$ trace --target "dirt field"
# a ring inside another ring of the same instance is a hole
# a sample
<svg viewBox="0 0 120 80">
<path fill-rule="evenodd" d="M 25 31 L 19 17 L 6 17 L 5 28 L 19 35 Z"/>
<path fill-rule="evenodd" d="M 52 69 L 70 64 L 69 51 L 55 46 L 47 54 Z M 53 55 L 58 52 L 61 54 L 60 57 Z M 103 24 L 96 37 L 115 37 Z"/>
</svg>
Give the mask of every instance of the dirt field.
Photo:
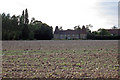
<svg viewBox="0 0 120 80">
<path fill-rule="evenodd" d="M 2 55 L 3 53 L 2 60 L 3 58 L 2 65 L 3 65 L 2 72 L 4 78 L 44 78 L 42 77 L 51 78 L 118 78 L 118 69 L 119 67 L 117 59 L 118 53 L 118 43 L 117 39 L 116 41 L 110 40 L 112 41 L 107 40 L 105 41 L 101 40 L 103 41 L 92 40 L 94 41 L 86 40 L 50 40 L 52 41 L 47 40 L 45 41 L 3 41 L 2 46 L 3 44 L 3 50 Z"/>
</svg>

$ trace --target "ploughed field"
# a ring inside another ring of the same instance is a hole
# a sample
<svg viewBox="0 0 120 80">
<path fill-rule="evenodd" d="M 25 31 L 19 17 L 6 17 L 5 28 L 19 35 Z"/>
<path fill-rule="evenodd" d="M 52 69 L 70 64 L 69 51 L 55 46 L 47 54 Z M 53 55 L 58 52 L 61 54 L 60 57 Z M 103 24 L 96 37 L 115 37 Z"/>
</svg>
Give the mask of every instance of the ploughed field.
<svg viewBox="0 0 120 80">
<path fill-rule="evenodd" d="M 102 41 L 96 40 L 50 40 L 43 41 L 45 40 L 41 41 L 3 41 L 2 44 L 3 51 L 2 54 L 2 74 L 4 78 L 44 78 L 42 77 L 49 78 L 118 78 L 118 69 L 119 67 L 117 58 L 118 54 L 118 42 L 119 41 L 115 40 L 116 41 L 110 40 L 105 41 L 101 40 Z"/>
</svg>

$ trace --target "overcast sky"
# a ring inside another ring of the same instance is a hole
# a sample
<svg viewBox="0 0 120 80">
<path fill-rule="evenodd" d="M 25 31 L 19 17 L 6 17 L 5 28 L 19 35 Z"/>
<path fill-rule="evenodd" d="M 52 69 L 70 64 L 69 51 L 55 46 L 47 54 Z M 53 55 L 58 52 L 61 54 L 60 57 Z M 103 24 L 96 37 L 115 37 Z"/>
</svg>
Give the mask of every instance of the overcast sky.
<svg viewBox="0 0 120 80">
<path fill-rule="evenodd" d="M 64 30 L 65 29 L 73 29 L 74 26 L 81 25 L 79 26 L 85 25 L 92 24 L 93 26 L 92 30 L 96 30 L 100 28 L 110 28 L 115 25 L 116 26 L 118 26 L 118 1 L 120 0 L 2 0 L 0 3 L 0 9 L 1 13 L 5 12 L 6 14 L 9 13 L 10 13 L 10 15 L 16 14 L 14 15 L 21 15 L 23 10 L 25 10 L 27 7 L 29 14 L 29 18 L 30 20 L 33 16 L 36 20 L 39 20 L 43 22 L 44 23 L 46 23 L 54 28 L 56 27 L 54 26 L 62 26 Z"/>
</svg>

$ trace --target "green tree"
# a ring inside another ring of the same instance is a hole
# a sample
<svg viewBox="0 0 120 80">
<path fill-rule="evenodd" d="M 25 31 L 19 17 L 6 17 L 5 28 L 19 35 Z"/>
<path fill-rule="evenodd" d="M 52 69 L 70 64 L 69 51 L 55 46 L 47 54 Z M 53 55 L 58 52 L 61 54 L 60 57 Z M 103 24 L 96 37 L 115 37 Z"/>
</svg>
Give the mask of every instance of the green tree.
<svg viewBox="0 0 120 80">
<path fill-rule="evenodd" d="M 96 31 L 93 31 L 92 34 L 94 35 L 98 35 L 100 34 Z"/>
<path fill-rule="evenodd" d="M 105 36 L 110 36 L 110 34 L 107 30 L 103 29 L 99 28 L 101 29 L 98 29 L 99 35 L 103 36 L 107 35 Z"/>
<path fill-rule="evenodd" d="M 26 8 L 25 12 L 23 9 L 22 13 L 23 14 L 19 16 L 13 15 L 11 18 L 10 14 L 7 14 L 7 16 L 4 12 L 2 15 L 2 39 L 5 40 L 21 40 L 19 39 L 28 40 L 32 39 L 43 40 L 49 40 L 53 38 L 53 30 L 52 26 L 50 26 L 46 24 L 41 22 L 42 21 L 35 20 L 35 18 L 32 19 L 30 23 L 29 22 L 28 15 L 28 11 Z"/>
<path fill-rule="evenodd" d="M 94 27 L 90 24 L 85 26 L 87 27 L 86 28 L 89 33 L 91 33 L 91 32 L 90 28 Z"/>
<path fill-rule="evenodd" d="M 21 23 L 22 23 L 20 27 L 21 27 L 21 34 L 20 38 L 24 40 L 29 39 L 30 35 L 30 33 L 29 35 L 30 31 L 28 27 L 29 26 L 28 22 L 29 24 L 28 14 L 28 10 L 26 8 L 25 12 L 25 14 L 23 10 L 21 18 Z"/>
<path fill-rule="evenodd" d="M 75 25 L 74 30 L 80 30 L 81 29 L 80 25 L 76 26 Z"/>
<path fill-rule="evenodd" d="M 23 40 L 28 40 L 29 38 L 29 31 L 30 33 L 28 26 L 29 25 L 24 24 L 24 27 L 22 29 L 22 35 L 21 36 Z"/>
<path fill-rule="evenodd" d="M 117 29 L 117 27 L 115 26 L 113 26 L 112 29 Z"/>
<path fill-rule="evenodd" d="M 23 19 L 25 19 L 24 15 L 24 11 L 23 9 L 22 16 L 20 18 L 20 25 L 24 25 L 25 24 L 25 20 Z"/>
<path fill-rule="evenodd" d="M 19 16 L 17 16 L 13 15 L 12 18 L 9 14 L 5 15 L 3 12 L 2 17 L 2 39 L 5 40 L 15 40 L 19 39 L 19 24 L 18 26 L 19 22 Z"/>
<path fill-rule="evenodd" d="M 28 24 L 29 23 L 28 14 L 28 10 L 26 8 L 25 13 L 25 24 Z"/>
<path fill-rule="evenodd" d="M 59 30 L 63 30 L 61 25 L 59 29 Z"/>
</svg>

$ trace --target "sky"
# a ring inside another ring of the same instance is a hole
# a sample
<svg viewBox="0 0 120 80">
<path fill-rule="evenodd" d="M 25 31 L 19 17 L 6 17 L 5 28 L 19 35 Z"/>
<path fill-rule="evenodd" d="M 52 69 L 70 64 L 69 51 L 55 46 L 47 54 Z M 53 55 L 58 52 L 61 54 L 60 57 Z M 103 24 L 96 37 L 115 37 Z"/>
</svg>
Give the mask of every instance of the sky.
<svg viewBox="0 0 120 80">
<path fill-rule="evenodd" d="M 63 29 L 73 29 L 75 26 L 80 25 L 81 28 L 83 25 L 87 25 L 90 24 L 94 26 L 91 28 L 89 28 L 93 31 L 100 29 L 98 28 L 103 28 L 108 29 L 114 26 L 118 26 L 118 1 L 120 0 L 2 0 L 0 3 L 0 13 L 9 13 L 11 16 L 15 14 L 16 15 L 21 15 L 23 10 L 28 9 L 29 17 L 30 20 L 33 16 L 36 20 L 42 21 L 43 23 L 47 23 L 48 25 L 53 27 L 53 29 L 57 26 L 62 26 Z"/>
</svg>

